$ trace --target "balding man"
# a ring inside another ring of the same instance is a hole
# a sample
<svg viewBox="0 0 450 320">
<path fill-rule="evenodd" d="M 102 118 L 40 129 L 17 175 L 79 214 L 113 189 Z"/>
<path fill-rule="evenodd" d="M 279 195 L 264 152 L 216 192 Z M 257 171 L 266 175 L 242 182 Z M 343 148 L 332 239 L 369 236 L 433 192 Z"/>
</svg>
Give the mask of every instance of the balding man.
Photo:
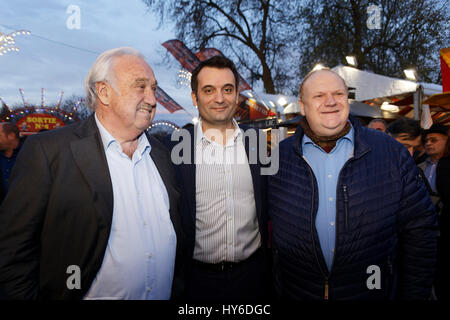
<svg viewBox="0 0 450 320">
<path fill-rule="evenodd" d="M 430 296 L 436 257 L 437 218 L 426 189 L 412 158 L 406 149 L 387 135 L 361 126 L 357 120 L 349 116 L 348 90 L 343 79 L 331 70 L 320 70 L 308 74 L 301 84 L 299 101 L 303 120 L 293 136 L 279 144 L 280 160 L 278 173 L 268 179 L 269 213 L 272 221 L 274 257 L 275 283 L 278 294 L 285 298 L 303 300 L 340 299 L 426 299 Z"/>
<path fill-rule="evenodd" d="M 155 115 L 157 83 L 153 72 L 140 53 L 130 47 L 108 50 L 97 58 L 86 79 L 86 104 L 95 111 L 87 120 L 59 129 L 37 134 L 28 138 L 19 155 L 10 179 L 10 189 L 0 209 L 0 297 L 14 299 L 169 299 L 178 286 L 173 280 L 178 273 L 174 258 L 179 254 L 181 242 L 178 208 L 179 193 L 175 185 L 175 178 L 168 150 L 155 139 L 145 133 Z"/>
<path fill-rule="evenodd" d="M 367 127 L 371 129 L 376 130 L 383 132 L 386 132 L 387 126 L 387 124 L 385 120 L 381 119 L 374 119 L 370 121 Z"/>
</svg>

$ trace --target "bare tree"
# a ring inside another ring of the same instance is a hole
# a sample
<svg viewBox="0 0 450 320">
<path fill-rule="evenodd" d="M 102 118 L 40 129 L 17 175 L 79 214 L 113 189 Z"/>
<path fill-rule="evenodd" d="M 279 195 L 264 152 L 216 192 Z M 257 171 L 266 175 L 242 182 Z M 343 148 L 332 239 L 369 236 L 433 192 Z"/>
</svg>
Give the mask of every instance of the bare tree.
<svg viewBox="0 0 450 320">
<path fill-rule="evenodd" d="M 176 36 L 192 49 L 197 50 L 210 46 L 217 48 L 236 62 L 237 66 L 246 70 L 243 74 L 253 86 L 255 81 L 262 80 L 266 93 L 275 93 L 285 88 L 295 75 L 291 65 L 286 61 L 295 61 L 296 50 L 293 49 L 298 39 L 299 23 L 300 19 L 298 1 L 292 0 L 281 1 L 269 0 L 207 0 L 187 1 L 165 0 L 142 0 L 153 11 L 161 15 L 160 26 L 167 17 L 175 23 Z"/>
<path fill-rule="evenodd" d="M 304 76 L 317 62 L 324 62 L 331 67 L 344 62 L 347 55 L 353 55 L 357 58 L 358 68 L 389 76 L 403 77 L 402 70 L 409 67 L 415 67 L 421 80 L 438 82 L 440 78 L 439 57 L 439 49 L 449 46 L 450 36 L 449 10 L 450 4 L 448 0 L 380 0 L 375 2 L 368 0 L 308 0 L 303 6 L 301 10 L 302 23 L 306 29 L 302 35 L 300 48 L 301 52 L 300 76 Z M 369 23 L 373 16 L 367 9 L 375 3 L 380 14 L 379 25 Z"/>
</svg>

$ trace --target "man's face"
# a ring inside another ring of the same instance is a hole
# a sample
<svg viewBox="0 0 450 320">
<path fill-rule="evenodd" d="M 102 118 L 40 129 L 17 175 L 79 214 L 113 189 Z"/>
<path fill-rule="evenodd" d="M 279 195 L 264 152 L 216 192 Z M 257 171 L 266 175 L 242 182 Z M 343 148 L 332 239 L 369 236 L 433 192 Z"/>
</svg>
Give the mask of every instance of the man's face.
<svg viewBox="0 0 450 320">
<path fill-rule="evenodd" d="M 112 112 L 118 124 L 125 130 L 140 133 L 149 127 L 154 117 L 156 110 L 156 103 L 155 92 L 157 87 L 157 83 L 153 72 L 150 66 L 141 58 L 129 55 L 117 57 L 113 63 L 113 71 L 114 77 L 112 85 L 111 95 L 108 108 L 110 108 L 108 112 Z"/>
<path fill-rule="evenodd" d="M 443 153 L 444 153 L 447 136 L 439 133 L 429 133 L 426 135 L 425 142 L 425 150 L 428 155 L 432 157 L 436 157 L 438 158 L 442 157 Z"/>
<path fill-rule="evenodd" d="M 404 133 L 398 135 L 395 139 L 406 147 L 411 155 L 412 157 L 416 149 L 417 151 L 421 144 L 421 138 L 420 134 L 419 136 L 415 138 L 411 138 L 408 134 Z"/>
<path fill-rule="evenodd" d="M 368 127 L 372 129 L 384 132 L 386 131 L 386 129 L 385 125 L 381 122 L 377 122 L 379 121 L 375 122 L 372 122 Z"/>
<path fill-rule="evenodd" d="M 343 130 L 348 119 L 350 108 L 348 102 L 348 92 L 342 79 L 332 72 L 325 70 L 321 70 L 311 75 L 304 84 L 302 97 L 299 102 L 301 113 L 307 120 L 310 127 L 314 133 L 320 136 L 331 136 L 336 134 Z"/>
<path fill-rule="evenodd" d="M 211 127 L 227 125 L 232 121 L 237 105 L 237 89 L 235 85 L 236 83 L 233 72 L 227 68 L 221 69 L 210 67 L 203 67 L 197 77 L 198 82 L 197 93 L 192 92 L 192 101 L 198 108 L 200 116 L 205 124 Z"/>
</svg>

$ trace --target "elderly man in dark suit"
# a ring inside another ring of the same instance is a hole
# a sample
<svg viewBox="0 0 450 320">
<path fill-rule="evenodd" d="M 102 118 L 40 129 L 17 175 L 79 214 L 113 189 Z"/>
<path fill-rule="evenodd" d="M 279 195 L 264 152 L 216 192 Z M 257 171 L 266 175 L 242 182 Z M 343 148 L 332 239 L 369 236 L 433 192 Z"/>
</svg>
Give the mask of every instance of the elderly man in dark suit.
<svg viewBox="0 0 450 320">
<path fill-rule="evenodd" d="M 59 129 L 29 137 L 18 158 L 10 179 L 10 190 L 0 210 L 0 294 L 2 298 L 19 299 L 168 299 L 177 295 L 180 261 L 176 259 L 181 249 L 182 239 L 178 211 L 179 192 L 176 188 L 168 151 L 156 140 L 145 133 L 155 114 L 156 103 L 155 94 L 157 83 L 153 72 L 140 53 L 130 47 L 108 50 L 97 58 L 86 79 L 86 104 L 95 111 L 87 120 Z"/>
</svg>

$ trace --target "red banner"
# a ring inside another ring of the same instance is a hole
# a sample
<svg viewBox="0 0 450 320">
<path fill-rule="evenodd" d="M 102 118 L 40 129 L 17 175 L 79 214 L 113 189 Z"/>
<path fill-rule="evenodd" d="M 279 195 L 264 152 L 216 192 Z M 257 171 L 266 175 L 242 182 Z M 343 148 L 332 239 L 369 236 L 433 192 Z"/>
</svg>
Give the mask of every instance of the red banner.
<svg viewBox="0 0 450 320">
<path fill-rule="evenodd" d="M 164 91 L 158 86 L 156 92 L 155 91 L 155 96 L 158 102 L 164 107 L 171 113 L 172 113 L 178 110 L 182 110 L 183 108 L 176 102 Z"/>
<path fill-rule="evenodd" d="M 170 40 L 163 43 L 162 45 L 179 61 L 182 66 L 190 72 L 192 72 L 199 63 L 214 56 L 220 55 L 224 56 L 220 50 L 213 48 L 207 48 L 203 49 L 194 55 L 184 44 L 184 43 L 178 40 Z M 239 86 L 238 91 L 252 90 L 251 86 L 239 75 Z"/>
<path fill-rule="evenodd" d="M 65 124 L 62 120 L 55 116 L 47 114 L 43 114 L 33 113 L 35 114 L 30 114 L 23 117 L 17 121 L 16 125 L 21 132 L 38 132 L 44 129 L 51 130 L 56 128 L 65 126 Z"/>
<path fill-rule="evenodd" d="M 443 92 L 450 92 L 450 47 L 448 48 L 442 49 L 440 50 L 441 70 Z"/>
<path fill-rule="evenodd" d="M 192 72 L 195 68 L 200 62 L 199 58 L 192 53 L 184 44 L 184 43 L 180 41 L 175 39 L 176 40 L 170 40 L 163 43 L 162 45 L 180 62 L 182 66 L 190 72 Z"/>
</svg>

